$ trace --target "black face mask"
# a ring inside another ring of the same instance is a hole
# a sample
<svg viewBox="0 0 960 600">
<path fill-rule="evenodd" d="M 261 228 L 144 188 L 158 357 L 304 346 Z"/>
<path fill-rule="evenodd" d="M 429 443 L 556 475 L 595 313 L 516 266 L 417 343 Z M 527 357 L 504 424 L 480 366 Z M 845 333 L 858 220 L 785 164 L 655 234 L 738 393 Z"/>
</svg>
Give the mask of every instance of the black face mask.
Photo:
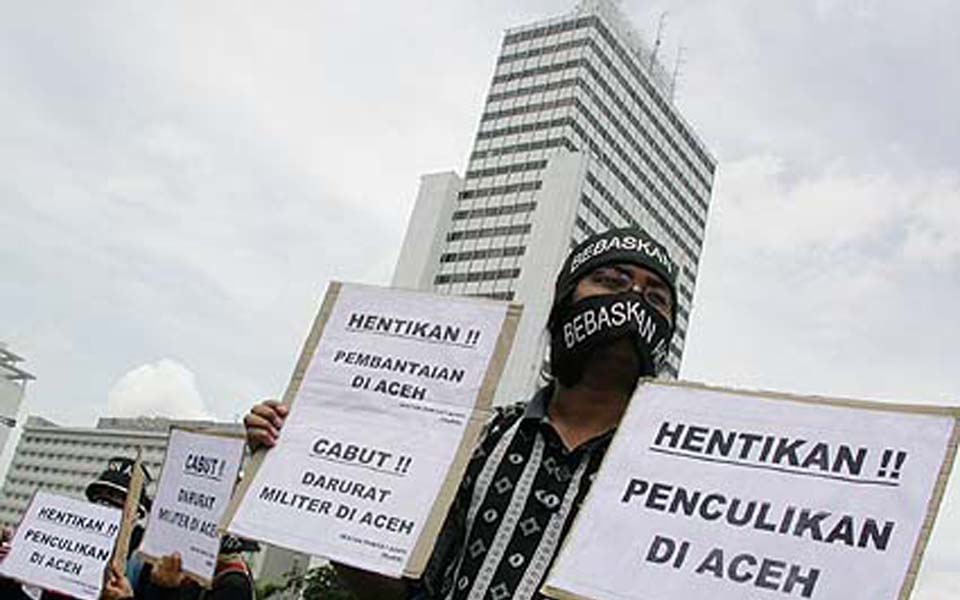
<svg viewBox="0 0 960 600">
<path fill-rule="evenodd" d="M 592 296 L 557 310 L 550 322 L 551 345 L 550 356 L 552 374 L 566 387 L 571 387 L 579 382 L 590 355 L 598 348 L 605 346 L 625 337 L 631 341 L 638 357 L 640 366 L 639 376 L 655 376 L 666 360 L 668 347 L 674 331 L 670 321 L 652 306 L 640 293 L 630 291 L 624 293 Z"/>
</svg>

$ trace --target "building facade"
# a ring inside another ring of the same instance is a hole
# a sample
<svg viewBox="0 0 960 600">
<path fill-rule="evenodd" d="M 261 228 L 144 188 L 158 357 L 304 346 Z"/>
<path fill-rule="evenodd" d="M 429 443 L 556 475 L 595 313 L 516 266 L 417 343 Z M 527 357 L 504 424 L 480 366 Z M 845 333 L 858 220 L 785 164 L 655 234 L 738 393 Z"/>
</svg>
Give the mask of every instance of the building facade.
<svg viewBox="0 0 960 600">
<path fill-rule="evenodd" d="M 95 427 L 62 427 L 51 421 L 37 416 L 30 416 L 26 420 L 0 496 L 0 524 L 11 526 L 17 523 L 36 490 L 40 489 L 61 495 L 84 498 L 86 486 L 100 475 L 110 458 L 117 456 L 135 457 L 139 447 L 143 449 L 142 460 L 154 480 L 158 479 L 165 455 L 169 428 L 175 424 L 194 427 L 203 426 L 242 432 L 242 425 L 192 421 L 179 422 L 160 418 L 101 418 Z M 155 481 L 146 488 L 149 494 L 154 494 Z"/>
<path fill-rule="evenodd" d="M 465 175 L 450 172 L 424 175 L 392 283 L 397 286 L 517 301 L 525 308 L 512 353 L 497 395 L 499 403 L 525 398 L 536 385 L 548 342 L 544 328 L 551 300 L 554 278 L 568 250 L 591 233 L 628 225 L 639 226 L 662 241 L 680 266 L 677 331 L 668 357 L 667 376 L 676 378 L 680 369 L 707 220 L 716 161 L 673 104 L 671 82 L 651 49 L 610 0 L 585 0 L 570 14 L 506 31 Z"/>
</svg>

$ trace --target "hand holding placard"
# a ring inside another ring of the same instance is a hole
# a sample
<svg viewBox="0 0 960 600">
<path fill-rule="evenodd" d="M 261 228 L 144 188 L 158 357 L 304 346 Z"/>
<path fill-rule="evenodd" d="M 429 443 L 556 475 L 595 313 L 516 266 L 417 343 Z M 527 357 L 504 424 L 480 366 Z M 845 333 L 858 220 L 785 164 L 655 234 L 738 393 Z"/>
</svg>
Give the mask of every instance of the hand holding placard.
<svg viewBox="0 0 960 600">
<path fill-rule="evenodd" d="M 244 423 L 248 447 L 254 451 L 264 448 L 270 448 L 275 445 L 281 429 L 289 410 L 288 406 L 281 403 L 277 400 L 269 399 L 256 404 L 244 418 Z"/>
<path fill-rule="evenodd" d="M 104 587 L 101 593 L 101 600 L 128 600 L 134 597 L 134 593 L 131 585 L 122 571 L 118 571 L 114 565 L 108 565 Z"/>
</svg>

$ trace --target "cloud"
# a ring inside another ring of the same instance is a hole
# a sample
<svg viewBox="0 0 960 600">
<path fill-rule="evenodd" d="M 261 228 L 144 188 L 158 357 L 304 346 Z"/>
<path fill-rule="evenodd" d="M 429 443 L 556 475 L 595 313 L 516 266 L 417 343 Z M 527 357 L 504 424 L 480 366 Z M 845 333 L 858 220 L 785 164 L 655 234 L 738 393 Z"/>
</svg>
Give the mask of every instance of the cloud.
<svg viewBox="0 0 960 600">
<path fill-rule="evenodd" d="M 904 176 L 894 176 L 885 172 L 852 172 L 840 159 L 811 175 L 793 180 L 783 158 L 765 155 L 746 158 L 722 165 L 715 188 L 711 215 L 712 235 L 721 237 L 721 243 L 731 238 L 754 251 L 776 252 L 787 255 L 813 250 L 828 255 L 850 252 L 875 255 L 879 249 L 888 260 L 949 261 L 960 259 L 960 172 L 948 170 L 929 171 L 919 170 Z"/>
<path fill-rule="evenodd" d="M 960 16 L 960 4 L 947 0 L 927 0 L 911 3 L 824 0 L 819 2 L 765 3 L 752 0 L 630 0 L 625 3 L 635 22 L 653 39 L 661 12 L 668 14 L 660 55 L 672 66 L 678 45 L 684 47 L 677 98 L 685 115 L 723 163 L 766 151 L 790 157 L 792 169 L 815 170 L 840 155 L 855 163 L 884 171 L 955 165 L 960 161 L 960 121 L 951 117 L 960 98 L 960 71 L 951 63 L 960 52 L 960 38 L 949 31 Z"/>
<path fill-rule="evenodd" d="M 960 259 L 960 178 L 955 173 L 952 177 L 945 176 L 934 186 L 936 190 L 921 199 L 914 208 L 913 218 L 909 219 L 907 235 L 904 245 L 904 255 L 917 261 L 938 262 Z"/>
<path fill-rule="evenodd" d="M 131 370 L 122 376 L 113 386 L 108 394 L 107 411 L 109 416 L 127 417 L 150 416 L 160 416 L 179 419 L 210 419 L 211 416 L 197 387 L 194 374 L 182 364 L 171 359 L 165 358 L 152 363 L 144 364 Z"/>
<path fill-rule="evenodd" d="M 363 39 L 388 39 L 397 17 L 379 9 L 372 14 L 319 4 L 275 10 L 252 5 L 223 21 L 224 12 L 193 7 L 185 30 L 182 8 L 154 6 L 141 13 L 118 6 L 70 14 L 30 5 L 0 23 L 0 102 L 10 143 L 0 148 L 0 157 L 8 167 L 0 177 L 0 268 L 0 293 L 9 316 L 4 333 L 39 373 L 27 399 L 30 412 L 56 415 L 67 423 L 89 422 L 102 412 L 105 395 L 118 372 L 161 356 L 176 355 L 202 376 L 212 412 L 224 419 L 242 414 L 256 399 L 281 393 L 329 279 L 380 283 L 388 282 L 421 172 L 462 166 L 501 27 L 477 24 L 491 44 L 472 48 L 473 69 L 464 70 L 464 55 L 433 51 L 446 43 L 425 36 L 410 64 L 429 54 L 446 92 L 424 94 L 417 80 L 349 31 L 371 26 L 381 34 Z M 463 43 L 464 32 L 432 9 L 418 12 L 447 22 L 420 25 Z M 345 10 L 351 22 L 319 14 L 317 10 Z M 324 24 L 342 23 L 328 32 L 316 30 Z M 400 81 L 403 91 L 384 91 Z"/>
<path fill-rule="evenodd" d="M 793 177 L 784 158 L 762 155 L 724 164 L 719 173 L 697 290 L 683 377 L 804 392 L 942 403 L 960 394 L 950 363 L 956 352 L 952 342 L 960 332 L 960 325 L 950 299 L 960 293 L 960 172 L 917 170 L 908 176 L 894 177 L 886 173 L 854 170 L 839 161 L 815 174 Z"/>
</svg>

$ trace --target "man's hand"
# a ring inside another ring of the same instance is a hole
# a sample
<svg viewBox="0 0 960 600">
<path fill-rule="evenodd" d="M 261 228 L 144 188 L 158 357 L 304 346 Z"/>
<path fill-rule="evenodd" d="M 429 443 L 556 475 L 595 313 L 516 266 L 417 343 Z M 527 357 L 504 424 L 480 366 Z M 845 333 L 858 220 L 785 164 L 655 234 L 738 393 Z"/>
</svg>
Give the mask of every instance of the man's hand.
<svg viewBox="0 0 960 600">
<path fill-rule="evenodd" d="M 288 407 L 273 399 L 269 399 L 255 405 L 244 418 L 247 444 L 254 451 L 262 447 L 272 448 L 276 443 L 280 430 L 289 411 Z"/>
<path fill-rule="evenodd" d="M 0 532 L 0 563 L 4 559 L 9 552 L 11 548 L 12 541 L 14 536 L 14 530 L 9 527 L 4 527 Z"/>
<path fill-rule="evenodd" d="M 132 599 L 134 595 L 131 585 L 124 574 L 120 572 L 111 564 L 108 568 L 107 575 L 101 595 L 101 600 L 121 600 Z"/>
<path fill-rule="evenodd" d="M 181 556 L 177 553 L 174 554 L 162 557 L 159 563 L 155 564 L 152 569 L 150 575 L 150 579 L 152 583 L 160 587 L 169 588 L 179 588 L 185 579 L 181 569 Z"/>
</svg>

